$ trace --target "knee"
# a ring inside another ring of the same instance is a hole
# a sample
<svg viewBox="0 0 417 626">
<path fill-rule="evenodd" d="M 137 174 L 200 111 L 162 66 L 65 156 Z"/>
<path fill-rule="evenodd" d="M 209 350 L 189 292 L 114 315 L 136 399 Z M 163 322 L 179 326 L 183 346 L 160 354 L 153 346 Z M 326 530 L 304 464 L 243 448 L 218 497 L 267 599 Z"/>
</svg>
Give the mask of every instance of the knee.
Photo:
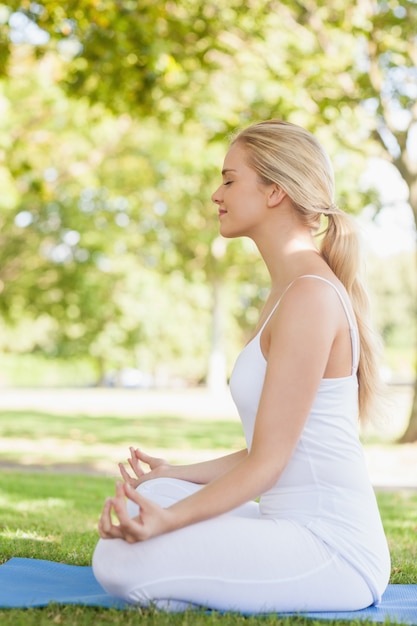
<svg viewBox="0 0 417 626">
<path fill-rule="evenodd" d="M 146 481 L 140 484 L 137 489 L 142 495 L 155 502 L 163 507 L 168 507 L 200 490 L 202 486 L 183 480 L 178 479 L 161 477 Z"/>
<path fill-rule="evenodd" d="M 94 551 L 92 562 L 92 567 L 95 578 L 107 593 L 124 600 L 129 601 L 130 586 L 129 581 L 128 567 L 123 565 L 123 560 L 120 554 L 120 549 L 125 542 L 119 539 L 100 539 Z"/>
</svg>

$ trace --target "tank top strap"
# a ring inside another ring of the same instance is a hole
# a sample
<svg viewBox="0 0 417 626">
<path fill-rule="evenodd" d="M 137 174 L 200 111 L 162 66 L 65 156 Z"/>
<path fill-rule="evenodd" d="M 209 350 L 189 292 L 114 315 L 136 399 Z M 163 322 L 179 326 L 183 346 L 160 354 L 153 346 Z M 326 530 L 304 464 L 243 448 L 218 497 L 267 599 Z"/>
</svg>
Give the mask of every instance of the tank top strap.
<svg viewBox="0 0 417 626">
<path fill-rule="evenodd" d="M 297 278 L 288 285 L 283 292 L 277 301 L 274 305 L 271 311 L 268 315 L 266 319 L 261 327 L 260 332 L 259 330 L 258 335 L 260 335 L 269 321 L 279 305 L 281 300 L 285 294 L 290 288 L 298 278 Z"/>
<path fill-rule="evenodd" d="M 274 306 L 262 326 L 258 334 L 260 336 L 262 332 L 279 305 L 281 300 L 285 294 L 296 281 L 303 278 L 311 278 L 319 280 L 328 284 L 334 289 L 338 296 L 344 310 L 349 326 L 352 350 L 352 375 L 356 373 L 358 368 L 360 348 L 359 345 L 359 338 L 357 326 L 353 319 L 341 293 L 335 284 L 326 278 L 316 275 L 305 274 L 298 277 L 287 286 Z"/>
<path fill-rule="evenodd" d="M 353 320 L 349 310 L 343 298 L 341 293 L 335 284 L 329 280 L 323 277 L 316 275 L 303 275 L 297 278 L 313 278 L 319 280 L 328 284 L 334 289 L 339 297 L 349 323 L 349 328 L 353 328 L 356 326 Z"/>
</svg>

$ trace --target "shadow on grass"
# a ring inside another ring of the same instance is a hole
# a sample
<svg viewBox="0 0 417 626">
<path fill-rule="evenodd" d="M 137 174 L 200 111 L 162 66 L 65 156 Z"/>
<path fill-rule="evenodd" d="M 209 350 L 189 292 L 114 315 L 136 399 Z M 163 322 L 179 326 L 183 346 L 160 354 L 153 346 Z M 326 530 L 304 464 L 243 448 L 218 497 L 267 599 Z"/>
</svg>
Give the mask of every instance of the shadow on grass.
<svg viewBox="0 0 417 626">
<path fill-rule="evenodd" d="M 103 477 L 78 475 L 34 474 L 2 471 L 0 477 L 0 561 L 4 562 L 13 556 L 20 557 L 44 559 L 82 565 L 89 565 L 94 547 L 98 539 L 97 522 L 105 497 L 114 492 L 114 480 Z"/>
</svg>

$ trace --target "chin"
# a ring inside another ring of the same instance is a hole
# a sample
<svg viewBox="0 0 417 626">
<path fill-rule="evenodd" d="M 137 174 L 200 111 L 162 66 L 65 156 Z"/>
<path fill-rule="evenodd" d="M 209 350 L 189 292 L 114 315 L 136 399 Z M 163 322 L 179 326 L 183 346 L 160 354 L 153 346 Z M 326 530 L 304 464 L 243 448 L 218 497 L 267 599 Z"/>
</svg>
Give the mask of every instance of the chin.
<svg viewBox="0 0 417 626">
<path fill-rule="evenodd" d="M 221 224 L 219 231 L 220 235 L 228 239 L 238 238 L 239 237 L 244 236 L 244 233 L 240 232 L 232 231 L 231 230 L 226 228 L 222 228 Z"/>
</svg>

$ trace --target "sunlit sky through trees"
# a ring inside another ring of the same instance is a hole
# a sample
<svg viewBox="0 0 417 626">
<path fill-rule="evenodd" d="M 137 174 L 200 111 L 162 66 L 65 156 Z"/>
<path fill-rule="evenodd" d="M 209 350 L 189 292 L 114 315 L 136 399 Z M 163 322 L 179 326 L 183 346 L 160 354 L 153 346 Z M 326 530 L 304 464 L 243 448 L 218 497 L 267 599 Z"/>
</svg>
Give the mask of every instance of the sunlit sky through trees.
<svg viewBox="0 0 417 626">
<path fill-rule="evenodd" d="M 388 256 L 402 252 L 410 252 L 416 249 L 416 233 L 412 211 L 407 201 L 408 190 L 406 185 L 399 175 L 398 171 L 386 161 L 379 159 L 370 159 L 368 169 L 363 178 L 366 183 L 374 186 L 378 189 L 383 206 L 379 213 L 375 216 L 375 209 L 371 206 L 364 209 L 358 219 L 363 240 L 367 251 L 380 256 Z M 417 137 L 416 139 L 416 152 L 417 150 Z"/>
</svg>

